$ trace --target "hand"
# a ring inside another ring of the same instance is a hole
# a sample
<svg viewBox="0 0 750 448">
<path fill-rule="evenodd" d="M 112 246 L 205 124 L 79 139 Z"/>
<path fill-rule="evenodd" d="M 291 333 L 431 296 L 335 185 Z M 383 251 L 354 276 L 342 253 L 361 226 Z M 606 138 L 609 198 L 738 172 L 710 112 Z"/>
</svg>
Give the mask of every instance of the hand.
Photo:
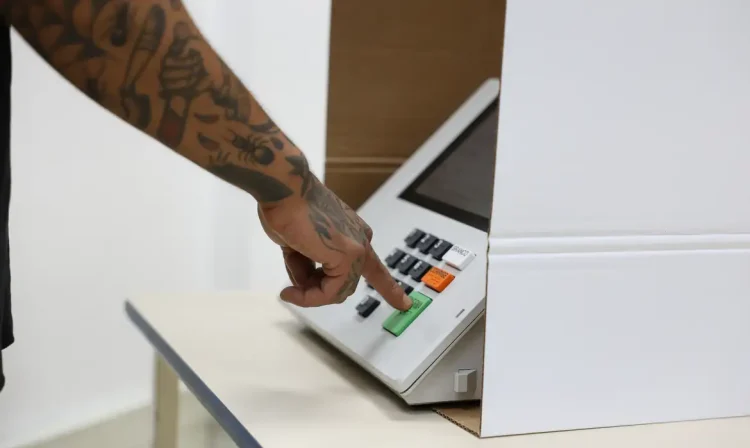
<svg viewBox="0 0 750 448">
<path fill-rule="evenodd" d="M 305 183 L 301 197 L 286 199 L 283 203 L 271 206 L 259 205 L 258 212 L 265 231 L 273 241 L 281 246 L 287 271 L 294 286 L 285 288 L 281 293 L 281 299 L 301 307 L 313 307 L 344 302 L 355 290 L 361 277 L 365 278 L 372 287 L 394 308 L 404 311 L 411 307 L 412 303 L 371 248 L 372 230 L 359 216 L 311 174 Z M 322 266 L 316 269 L 316 262 Z"/>
</svg>

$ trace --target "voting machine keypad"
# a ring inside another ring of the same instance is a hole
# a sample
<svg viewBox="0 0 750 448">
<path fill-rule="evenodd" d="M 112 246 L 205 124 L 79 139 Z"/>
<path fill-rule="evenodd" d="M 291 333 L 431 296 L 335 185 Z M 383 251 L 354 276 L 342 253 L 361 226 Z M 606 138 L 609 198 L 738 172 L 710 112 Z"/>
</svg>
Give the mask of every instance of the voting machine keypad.
<svg viewBox="0 0 750 448">
<path fill-rule="evenodd" d="M 472 252 L 436 235 L 415 228 L 405 237 L 403 246 L 395 248 L 384 258 L 384 264 L 391 270 L 394 280 L 412 300 L 413 306 L 408 310 L 403 312 L 396 310 L 386 320 L 383 324 L 384 329 L 395 336 L 399 336 L 435 300 L 440 300 L 440 294 L 448 288 L 460 272 L 468 267 L 475 256 Z M 358 314 L 364 318 L 370 316 L 380 302 L 374 296 L 374 291 L 370 291 L 357 307 Z M 408 282 L 415 282 L 419 288 L 422 284 L 426 289 L 418 291 Z M 443 268 L 449 266 L 459 273 L 454 274 Z M 402 275 L 404 279 L 399 279 L 396 275 Z M 373 289 L 368 285 L 368 291 Z"/>
</svg>

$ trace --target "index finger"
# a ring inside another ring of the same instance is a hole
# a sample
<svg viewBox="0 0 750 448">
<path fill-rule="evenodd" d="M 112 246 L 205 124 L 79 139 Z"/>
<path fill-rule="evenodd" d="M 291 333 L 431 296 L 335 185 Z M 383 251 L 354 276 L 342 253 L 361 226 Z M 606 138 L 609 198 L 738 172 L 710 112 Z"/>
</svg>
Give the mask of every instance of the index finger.
<svg viewBox="0 0 750 448">
<path fill-rule="evenodd" d="M 393 307 L 401 311 L 407 311 L 412 305 L 412 300 L 406 295 L 404 291 L 396 282 L 380 259 L 370 246 L 366 256 L 365 263 L 362 271 L 362 275 L 373 288 Z"/>
</svg>

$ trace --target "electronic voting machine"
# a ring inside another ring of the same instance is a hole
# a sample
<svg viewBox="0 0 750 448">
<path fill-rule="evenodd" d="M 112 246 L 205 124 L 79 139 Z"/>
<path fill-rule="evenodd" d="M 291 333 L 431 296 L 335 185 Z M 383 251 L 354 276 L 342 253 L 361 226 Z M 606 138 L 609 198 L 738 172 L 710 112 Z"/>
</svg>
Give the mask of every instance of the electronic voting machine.
<svg viewBox="0 0 750 448">
<path fill-rule="evenodd" d="M 499 80 L 491 79 L 480 86 L 357 211 L 374 230 L 372 246 L 413 301 L 413 307 L 407 312 L 397 311 L 386 302 L 362 279 L 355 293 L 342 304 L 313 308 L 304 308 L 288 305 L 295 315 L 322 337 L 381 381 L 411 405 L 480 399 L 481 395 L 488 235 L 491 212 L 498 122 Z"/>
</svg>

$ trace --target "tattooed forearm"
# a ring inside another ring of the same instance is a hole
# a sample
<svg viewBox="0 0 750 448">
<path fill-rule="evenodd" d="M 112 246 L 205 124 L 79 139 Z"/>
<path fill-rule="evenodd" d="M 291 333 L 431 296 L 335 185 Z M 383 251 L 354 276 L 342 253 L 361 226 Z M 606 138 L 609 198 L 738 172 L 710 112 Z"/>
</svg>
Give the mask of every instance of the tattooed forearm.
<svg viewBox="0 0 750 448">
<path fill-rule="evenodd" d="M 259 201 L 268 203 L 280 201 L 292 195 L 293 191 L 288 187 L 275 178 L 256 170 L 240 166 L 230 163 L 230 158 L 229 153 L 223 153 L 212 159 L 212 163 L 209 166 L 209 170 L 213 173 L 222 178 L 253 194 Z"/>
<path fill-rule="evenodd" d="M 246 163 L 250 162 L 254 164 L 265 165 L 269 165 L 275 161 L 275 155 L 269 147 L 270 143 L 266 138 L 254 135 L 242 136 L 234 133 L 231 139 L 231 143 L 239 152 L 239 160 Z"/>
<path fill-rule="evenodd" d="M 125 118 L 140 129 L 146 129 L 152 120 L 151 103 L 149 96 L 145 94 L 139 94 L 136 89 L 136 84 L 140 79 L 144 71 L 158 50 L 165 34 L 166 18 L 164 10 L 158 6 L 152 6 L 149 10 L 145 22 L 137 32 L 131 53 L 126 66 L 127 67 L 124 81 L 120 90 L 121 102 Z M 118 33 L 118 37 L 127 35 L 127 30 L 122 34 Z M 117 14 L 122 14 L 120 9 Z"/>
<path fill-rule="evenodd" d="M 337 292 L 337 300 L 342 301 L 354 291 L 365 266 L 374 256 L 369 243 L 372 233 L 367 224 L 313 175 L 304 156 L 264 111 L 240 79 L 208 44 L 179 0 L 11 0 L 11 23 L 32 47 L 66 79 L 98 104 L 207 171 L 254 196 L 259 202 L 260 215 L 286 229 L 287 244 L 314 229 L 318 237 L 301 242 L 323 265 L 334 266 L 338 257 L 351 265 Z"/>
<path fill-rule="evenodd" d="M 291 175 L 299 177 L 301 180 L 300 193 L 303 197 L 307 194 L 311 181 L 311 173 L 306 158 L 300 155 L 287 156 L 286 159 L 293 168 L 290 172 Z"/>
<path fill-rule="evenodd" d="M 157 134 L 160 140 L 168 146 L 173 147 L 179 145 L 184 135 L 189 117 L 191 102 L 209 87 L 210 79 L 200 52 L 187 46 L 191 40 L 196 39 L 187 23 L 179 22 L 174 26 L 173 39 L 162 61 L 162 66 L 159 76 L 163 97 L 165 101 L 164 108 Z"/>
<path fill-rule="evenodd" d="M 112 31 L 110 35 L 110 43 L 115 47 L 121 47 L 125 45 L 128 36 L 130 21 L 131 23 L 130 6 L 128 2 L 117 6 L 117 11 L 114 18 L 114 23 Z"/>
<path fill-rule="evenodd" d="M 28 43 L 50 64 L 67 79 L 96 102 L 187 158 L 223 179 L 252 194 L 261 202 L 275 202 L 293 196 L 299 187 L 309 189 L 310 182 L 298 182 L 299 173 L 289 173 L 289 160 L 305 160 L 300 152 L 267 115 L 240 80 L 204 39 L 179 0 L 16 0 L 11 9 L 11 22 Z"/>
<path fill-rule="evenodd" d="M 226 64 L 222 63 L 222 82 L 220 86 L 213 88 L 212 95 L 215 104 L 225 109 L 227 119 L 233 121 L 243 123 L 247 123 L 250 117 L 251 101 L 246 89 L 235 75 L 234 75 Z"/>
</svg>

